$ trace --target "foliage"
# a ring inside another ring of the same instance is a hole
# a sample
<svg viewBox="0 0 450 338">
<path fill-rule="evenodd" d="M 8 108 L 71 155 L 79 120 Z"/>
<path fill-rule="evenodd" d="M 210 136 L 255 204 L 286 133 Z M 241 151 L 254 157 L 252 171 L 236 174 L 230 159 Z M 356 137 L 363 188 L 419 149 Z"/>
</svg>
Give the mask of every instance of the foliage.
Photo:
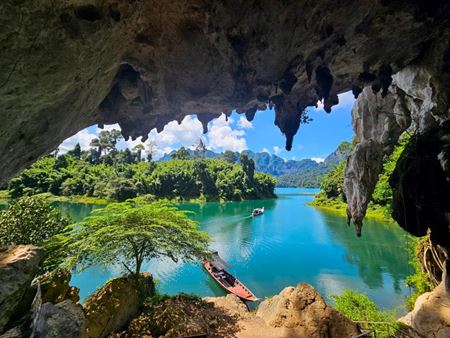
<svg viewBox="0 0 450 338">
<path fill-rule="evenodd" d="M 43 197 L 39 196 L 25 196 L 11 203 L 6 210 L 0 213 L 0 246 L 8 245 L 31 244 L 41 246 L 45 248 L 47 252 L 47 256 L 41 267 L 41 272 L 46 272 L 51 270 L 61 263 L 63 255 L 62 250 L 59 244 L 51 240 L 63 232 L 70 222 L 70 219 L 60 213 L 60 209 L 53 206 Z"/>
<path fill-rule="evenodd" d="M 346 290 L 340 295 L 333 295 L 329 296 L 334 300 L 334 307 L 354 321 L 390 322 L 394 322 L 394 314 L 390 312 L 379 311 L 375 303 L 369 299 L 367 295 L 357 293 L 351 290 Z"/>
<path fill-rule="evenodd" d="M 230 163 L 236 163 L 238 159 L 237 154 L 229 150 L 228 150 L 224 152 L 222 156 L 224 159 Z"/>
<path fill-rule="evenodd" d="M 345 197 L 343 189 L 343 182 L 345 166 L 345 162 L 342 162 L 336 166 L 329 174 L 325 175 L 321 183 L 321 191 L 327 198 L 332 199 L 339 199 L 345 202 Z"/>
<path fill-rule="evenodd" d="M 255 173 L 253 160 L 244 157 L 242 165 L 231 163 L 219 158 L 211 159 L 190 159 L 189 153 L 183 148 L 176 152 L 176 159 L 159 163 L 142 161 L 142 147 L 120 151 L 113 148 L 114 141 L 102 141 L 100 146 L 102 154 L 106 148 L 109 152 L 94 159 L 91 155 L 94 151 L 97 155 L 98 150 L 93 149 L 89 152 L 82 152 L 79 159 L 75 148 L 70 155 L 61 155 L 56 157 L 44 157 L 10 181 L 9 188 L 11 197 L 15 198 L 49 192 L 57 196 L 83 196 L 116 201 L 124 201 L 128 199 L 149 194 L 161 198 L 182 199 L 231 200 L 273 197 L 275 182 L 269 175 Z M 94 144 L 100 144 L 98 139 Z"/>
<path fill-rule="evenodd" d="M 402 136 L 399 141 L 399 144 L 395 147 L 393 152 L 383 164 L 383 169 L 379 177 L 372 196 L 372 200 L 375 204 L 383 206 L 387 214 L 391 214 L 392 210 L 392 192 L 391 188 L 389 184 L 389 179 L 395 168 L 398 160 L 409 140 L 409 135 L 405 133 Z"/>
<path fill-rule="evenodd" d="M 176 151 L 171 155 L 172 159 L 176 159 L 185 160 L 192 158 L 191 157 L 190 153 L 183 147 L 182 147 Z"/>
<path fill-rule="evenodd" d="M 418 258 L 423 242 L 429 242 L 429 234 L 421 238 L 417 238 L 409 235 L 409 239 L 413 244 L 409 247 L 410 253 L 410 265 L 414 268 L 414 273 L 406 278 L 406 285 L 414 290 L 411 295 L 406 298 L 406 305 L 409 311 L 413 309 L 417 298 L 423 293 L 432 291 L 432 285 L 428 275 L 422 268 Z"/>
<path fill-rule="evenodd" d="M 381 311 L 377 308 L 376 304 L 367 297 L 367 295 L 357 293 L 351 290 L 346 290 L 340 295 L 333 295 L 329 296 L 334 300 L 334 307 L 339 311 L 354 321 L 383 322 L 394 324 L 395 322 L 395 312 L 391 311 L 389 312 Z M 385 325 L 371 325 L 372 328 L 380 330 L 385 330 Z M 377 334 L 377 337 L 389 337 L 382 334 Z"/>
<path fill-rule="evenodd" d="M 367 215 L 375 215 L 379 218 L 385 218 L 389 219 L 392 210 L 392 191 L 389 185 L 389 178 L 395 168 L 397 162 L 409 139 L 408 135 L 404 134 L 400 139 L 399 143 L 394 149 L 393 153 L 385 159 L 382 172 L 379 176 L 379 180 L 376 186 L 370 203 L 369 204 Z M 345 195 L 343 191 L 343 181 L 346 162 L 343 161 L 330 172 L 324 176 L 321 185 L 321 191 L 316 196 L 314 200 L 311 204 L 319 207 L 334 208 L 337 210 L 345 210 Z M 349 147 L 348 143 L 344 145 L 340 144 L 345 148 Z"/>
<path fill-rule="evenodd" d="M 15 201 L 4 211 L 0 213 L 0 246 L 15 244 L 29 244 L 42 245 L 53 236 L 61 232 L 69 223 L 69 219 L 62 215 L 59 209 L 54 207 L 47 201 L 43 198 L 35 196 L 31 197 L 23 197 Z"/>
<path fill-rule="evenodd" d="M 56 237 L 55 241 L 60 242 L 68 254 L 65 264 L 67 267 L 82 270 L 96 264 L 105 265 L 120 264 L 131 274 L 138 278 L 144 260 L 163 257 L 168 257 L 174 261 L 191 261 L 205 255 L 208 247 L 209 238 L 207 234 L 198 230 L 198 224 L 188 218 L 186 212 L 179 210 L 167 201 L 162 200 L 153 203 L 139 204 L 133 201 L 121 203 L 111 203 L 106 208 L 96 210 L 81 223 L 73 225 L 68 233 Z"/>
</svg>

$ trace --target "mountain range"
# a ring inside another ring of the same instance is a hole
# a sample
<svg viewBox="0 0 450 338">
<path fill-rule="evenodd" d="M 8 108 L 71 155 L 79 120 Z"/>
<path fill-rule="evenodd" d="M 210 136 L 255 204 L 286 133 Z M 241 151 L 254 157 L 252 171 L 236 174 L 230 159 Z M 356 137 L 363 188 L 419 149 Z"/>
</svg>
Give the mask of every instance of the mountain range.
<svg viewBox="0 0 450 338">
<path fill-rule="evenodd" d="M 277 155 L 266 152 L 255 152 L 248 150 L 242 152 L 255 161 L 255 171 L 271 174 L 277 178 L 277 186 L 282 187 L 306 187 L 315 188 L 319 187 L 322 176 L 329 172 L 338 164 L 349 156 L 352 150 L 352 144 L 348 142 L 342 142 L 337 149 L 326 157 L 323 162 L 317 162 L 311 159 L 293 160 L 285 160 Z M 203 157 L 208 158 L 215 158 L 222 157 L 224 153 L 218 153 L 208 150 L 204 153 Z M 158 161 L 166 161 L 171 159 L 175 151 L 165 155 Z M 195 151 L 190 149 L 186 149 L 190 156 L 194 158 L 199 157 Z M 239 159 L 239 153 L 237 152 L 235 154 Z"/>
</svg>

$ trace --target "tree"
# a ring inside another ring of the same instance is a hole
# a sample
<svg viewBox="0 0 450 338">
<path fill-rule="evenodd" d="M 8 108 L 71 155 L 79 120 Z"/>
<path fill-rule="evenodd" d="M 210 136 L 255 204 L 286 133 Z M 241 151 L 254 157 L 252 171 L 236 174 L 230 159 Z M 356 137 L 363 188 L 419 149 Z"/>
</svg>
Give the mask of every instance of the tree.
<svg viewBox="0 0 450 338">
<path fill-rule="evenodd" d="M 120 154 L 122 155 L 122 159 L 123 163 L 125 163 L 130 164 L 134 162 L 135 158 L 135 157 L 131 151 L 129 151 L 131 150 L 127 148 Z"/>
<path fill-rule="evenodd" d="M 154 139 L 150 139 L 147 143 L 147 161 L 151 163 L 157 150 L 157 145 L 155 140 Z"/>
<path fill-rule="evenodd" d="M 101 144 L 99 139 L 97 138 L 92 138 L 90 142 L 90 147 L 95 148 L 97 148 L 97 152 L 99 155 L 100 156 L 102 154 L 103 148 L 102 144 Z"/>
<path fill-rule="evenodd" d="M 169 257 L 175 262 L 180 259 L 184 261 L 192 261 L 203 256 L 207 253 L 209 238 L 207 234 L 198 230 L 198 224 L 187 217 L 187 213 L 178 209 L 166 200 L 156 202 L 140 205 L 135 202 L 113 203 L 102 209 L 95 210 L 92 215 L 87 217 L 84 222 L 74 225 L 68 234 L 59 238 L 65 241 L 66 249 L 69 254 L 65 262 L 68 267 L 82 270 L 96 264 L 107 265 L 118 263 L 129 273 L 138 280 L 143 261 L 163 257 Z"/>
<path fill-rule="evenodd" d="M 240 160 L 242 167 L 243 170 L 251 182 L 253 182 L 254 179 L 255 163 L 253 160 L 254 159 L 250 159 L 247 154 L 245 154 L 241 153 L 240 158 Z"/>
<path fill-rule="evenodd" d="M 238 159 L 237 155 L 233 152 L 229 150 L 226 150 L 223 155 L 223 158 L 230 163 L 236 163 Z"/>
<path fill-rule="evenodd" d="M 74 158 L 79 159 L 81 158 L 81 148 L 79 143 L 77 143 L 71 151 L 70 149 L 67 153 L 67 155 Z"/>
<path fill-rule="evenodd" d="M 120 131 L 115 129 L 114 129 L 110 131 L 104 130 L 99 133 L 98 138 L 91 141 L 91 146 L 94 141 L 97 141 L 94 143 L 98 145 L 99 152 L 105 151 L 105 154 L 110 151 L 116 149 L 116 145 L 119 140 L 120 140 L 122 136 Z"/>
<path fill-rule="evenodd" d="M 198 143 L 195 149 L 195 152 L 199 157 L 204 158 L 207 151 L 207 149 L 202 139 L 200 138 Z"/>
<path fill-rule="evenodd" d="M 142 144 L 137 144 L 137 145 L 133 147 L 134 152 L 135 150 L 136 156 L 136 161 L 139 162 L 142 160 L 142 151 L 146 149 L 145 148 Z"/>
<path fill-rule="evenodd" d="M 189 159 L 191 157 L 188 151 L 183 147 L 182 147 L 176 151 L 171 155 L 172 159 L 176 159 L 185 160 Z"/>
<path fill-rule="evenodd" d="M 25 196 L 12 203 L 5 211 L 0 214 L 0 246 L 9 245 L 28 244 L 41 245 L 55 235 L 62 232 L 65 227 L 69 224 L 70 220 L 61 214 L 61 212 L 42 197 L 32 196 L 31 197 Z"/>
</svg>

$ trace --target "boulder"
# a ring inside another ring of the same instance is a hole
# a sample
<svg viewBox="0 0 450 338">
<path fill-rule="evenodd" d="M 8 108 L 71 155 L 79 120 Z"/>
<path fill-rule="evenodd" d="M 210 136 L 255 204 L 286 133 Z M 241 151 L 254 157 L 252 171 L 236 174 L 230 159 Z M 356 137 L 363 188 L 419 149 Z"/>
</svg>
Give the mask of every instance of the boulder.
<svg viewBox="0 0 450 338">
<path fill-rule="evenodd" d="M 4 331 L 6 325 L 13 315 L 15 317 L 20 313 L 28 310 L 32 300 L 29 296 L 31 289 L 31 282 L 38 271 L 39 264 L 44 256 L 44 251 L 37 247 L 30 245 L 20 245 L 16 246 L 9 246 L 0 248 L 0 334 Z"/>
<path fill-rule="evenodd" d="M 38 277 L 33 284 L 36 285 L 38 281 L 40 283 L 41 291 L 42 303 L 50 302 L 56 304 L 65 300 L 70 300 L 74 303 L 79 302 L 79 289 L 75 287 L 69 285 L 71 278 L 71 274 L 69 270 L 65 269 L 60 269 L 50 272 Z"/>
<path fill-rule="evenodd" d="M 79 338 L 84 330 L 85 318 L 82 306 L 69 300 L 65 300 L 55 305 L 49 302 L 48 302 L 40 306 L 34 316 L 32 338 Z"/>
<path fill-rule="evenodd" d="M 338 311 L 327 305 L 323 299 L 312 286 L 306 283 L 301 283 L 296 287 L 287 287 L 278 295 L 264 301 L 259 305 L 256 316 L 262 318 L 269 327 L 294 329 L 298 337 L 322 338 L 327 337 L 340 338 L 338 337 L 347 338 L 359 333 L 357 325 Z"/>
<path fill-rule="evenodd" d="M 232 294 L 228 294 L 227 296 L 223 297 L 204 297 L 203 300 L 207 302 L 212 303 L 217 308 L 221 308 L 227 311 L 230 315 L 234 315 L 242 318 L 249 317 L 250 313 L 245 303 L 236 296 Z"/>
<path fill-rule="evenodd" d="M 86 317 L 86 326 L 82 338 L 100 338 L 105 337 L 121 328 L 137 315 L 142 303 L 142 296 L 137 289 L 135 279 L 129 276 L 122 276 L 108 282 L 101 288 L 87 299 L 84 305 Z M 145 286 L 144 294 L 147 296 L 153 294 L 154 290 L 154 285 L 152 276 L 147 273 L 142 273 L 140 282 Z"/>
<path fill-rule="evenodd" d="M 408 326 L 417 332 L 418 336 L 440 338 L 445 338 L 450 337 L 450 296 L 445 291 L 443 283 L 440 283 L 433 291 L 425 293 L 418 297 L 415 304 L 414 309 L 405 316 L 399 319 L 400 322 Z"/>
</svg>

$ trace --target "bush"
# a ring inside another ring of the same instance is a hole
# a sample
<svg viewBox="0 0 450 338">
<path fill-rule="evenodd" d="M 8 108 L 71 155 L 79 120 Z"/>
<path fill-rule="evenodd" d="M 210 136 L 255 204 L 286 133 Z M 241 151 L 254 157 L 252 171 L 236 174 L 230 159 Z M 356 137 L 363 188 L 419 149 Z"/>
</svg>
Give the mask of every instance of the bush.
<svg viewBox="0 0 450 338">
<path fill-rule="evenodd" d="M 381 311 L 377 307 L 375 303 L 369 299 L 367 295 L 357 293 L 351 290 L 345 290 L 342 295 L 333 295 L 329 296 L 335 301 L 334 307 L 354 321 L 390 322 L 394 322 L 394 313 Z"/>
<path fill-rule="evenodd" d="M 414 274 L 407 277 L 405 281 L 407 286 L 413 289 L 412 294 L 406 298 L 405 302 L 408 310 L 412 310 L 418 297 L 423 293 L 428 292 L 432 290 L 432 286 L 431 282 L 427 273 L 423 271 L 421 265 L 417 256 L 421 248 L 421 242 L 429 240 L 429 233 L 427 236 L 420 238 L 421 239 L 407 235 L 414 244 L 410 247 L 410 264 L 414 270 Z"/>
<path fill-rule="evenodd" d="M 387 312 L 379 310 L 374 302 L 369 299 L 366 295 L 357 293 L 351 290 L 345 290 L 342 295 L 333 295 L 329 296 L 335 301 L 334 307 L 339 311 L 354 321 L 377 322 L 384 322 L 390 325 L 396 326 L 395 321 L 395 312 L 393 311 Z M 380 324 L 369 324 L 368 327 L 382 331 L 386 330 L 386 325 Z M 389 337 L 388 334 L 384 335 L 380 332 L 376 337 Z"/>
<path fill-rule="evenodd" d="M 4 211 L 0 215 L 0 246 L 15 244 L 27 244 L 42 245 L 53 236 L 61 232 L 69 224 L 70 220 L 61 214 L 61 212 L 42 197 L 32 196 L 34 197 L 23 197 L 14 202 Z"/>
</svg>

